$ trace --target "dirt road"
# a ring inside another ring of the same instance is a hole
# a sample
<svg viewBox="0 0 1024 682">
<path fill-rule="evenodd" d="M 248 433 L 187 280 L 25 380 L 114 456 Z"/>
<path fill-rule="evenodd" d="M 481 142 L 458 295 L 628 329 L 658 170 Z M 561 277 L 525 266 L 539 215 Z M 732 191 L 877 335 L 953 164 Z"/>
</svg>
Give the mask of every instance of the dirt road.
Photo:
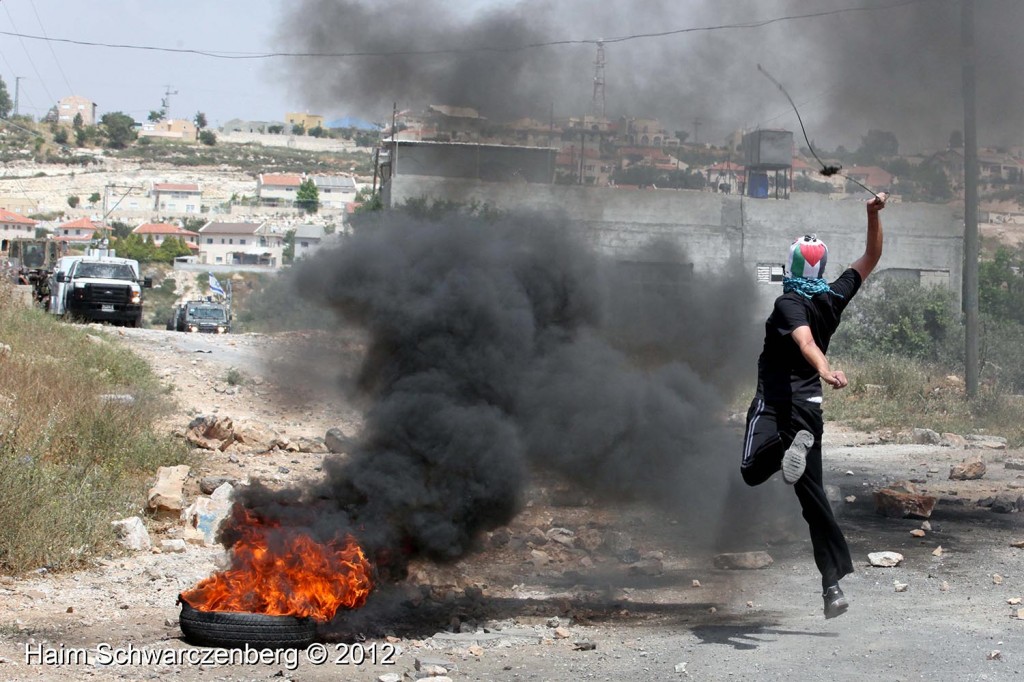
<svg viewBox="0 0 1024 682">
<path fill-rule="evenodd" d="M 0 578 L 0 679 L 376 680 L 385 675 L 415 675 L 417 663 L 441 662 L 452 680 L 1009 680 L 1024 675 L 1024 624 L 1011 601 L 1024 596 L 1024 551 L 1010 544 L 1024 539 L 1021 513 L 998 514 L 975 504 L 981 497 L 1024 493 L 1022 473 L 1003 464 L 1021 452 L 881 443 L 875 435 L 830 428 L 826 433 L 826 483 L 839 487 L 838 510 L 858 568 L 843 584 L 852 604 L 846 616 L 823 620 L 817 576 L 796 502 L 779 479 L 753 492 L 738 485 L 724 504 L 751 510 L 746 533 L 721 536 L 715 548 L 696 541 L 707 532 L 643 507 L 615 505 L 575 493 L 551 481 L 536 481 L 516 522 L 485 538 L 480 551 L 452 566 L 415 565 L 407 582 L 380 594 L 396 603 L 395 617 L 378 633 L 352 644 L 326 643 L 329 662 L 316 665 L 305 652 L 281 652 L 273 661 L 206 664 L 185 657 L 205 654 L 181 640 L 175 596 L 215 570 L 221 551 L 191 544 L 185 553 L 138 553 L 107 557 L 79 573 Z M 182 432 L 193 415 L 213 413 L 259 423 L 290 439 L 322 437 L 331 426 L 353 435 L 360 428 L 360 409 L 338 389 L 342 378 L 304 373 L 286 360 L 312 336 L 199 336 L 152 330 L 108 330 L 152 362 L 178 404 L 165 427 Z M 286 483 L 317 475 L 323 454 L 276 451 L 258 454 L 209 452 L 193 472 L 190 495 L 199 477 L 214 474 Z M 911 535 L 921 520 L 884 518 L 874 513 L 872 490 L 908 478 L 939 500 L 923 538 Z M 732 571 L 715 568 L 714 554 L 719 551 L 768 551 L 775 563 L 762 570 Z M 947 480 L 950 465 L 979 453 L 989 465 L 984 479 L 960 482 Z M 333 367 L 355 366 L 360 348 L 358 338 L 314 344 L 337 360 Z M 896 568 L 870 568 L 868 552 L 899 551 L 906 559 Z M 151 523 L 153 539 L 174 535 L 174 525 Z M 354 655 L 387 660 L 356 665 Z M 144 663 L 144 656 L 161 656 L 160 663 Z M 232 367 L 244 378 L 228 381 Z"/>
</svg>

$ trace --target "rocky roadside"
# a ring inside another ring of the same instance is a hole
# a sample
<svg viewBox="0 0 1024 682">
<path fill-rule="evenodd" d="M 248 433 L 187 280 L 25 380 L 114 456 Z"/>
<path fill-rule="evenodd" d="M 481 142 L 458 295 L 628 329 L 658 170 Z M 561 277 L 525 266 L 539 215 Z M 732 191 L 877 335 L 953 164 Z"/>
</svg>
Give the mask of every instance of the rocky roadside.
<svg viewBox="0 0 1024 682">
<path fill-rule="evenodd" d="M 155 473 L 147 512 L 120 525 L 126 549 L 76 573 L 0 579 L 0 679 L 338 679 L 374 680 L 513 679 L 840 679 L 886 671 L 889 679 L 1005 679 L 1024 671 L 1024 576 L 1018 568 L 1024 547 L 1021 518 L 1022 455 L 992 437 L 970 439 L 909 429 L 903 434 L 865 434 L 831 427 L 826 441 L 826 479 L 858 564 L 856 573 L 845 581 L 854 606 L 841 620 L 823 621 L 808 544 L 793 501 L 773 497 L 745 527 L 709 546 L 698 528 L 640 505 L 626 505 L 584 494 L 550 480 L 536 480 L 516 521 L 483 537 L 480 551 L 455 564 L 415 564 L 407 581 L 379 592 L 382 619 L 370 625 L 349 617 L 322 632 L 330 664 L 316 664 L 305 651 L 268 660 L 200 665 L 170 657 L 153 665 L 83 663 L 48 664 L 25 655 L 110 645 L 159 652 L 203 651 L 182 641 L 175 597 L 223 565 L 223 553 L 209 534 L 233 486 L 256 478 L 277 486 L 316 476 L 327 451 L 343 451 L 360 426 L 358 409 L 324 386 L 294 390 L 278 384 L 273 368 L 277 339 L 259 335 L 205 337 L 150 330 L 118 330 L 113 333 L 152 361 L 178 405 L 163 425 L 191 444 L 197 457 L 192 467 Z M 228 382 L 227 369 L 238 368 L 245 380 Z"/>
</svg>

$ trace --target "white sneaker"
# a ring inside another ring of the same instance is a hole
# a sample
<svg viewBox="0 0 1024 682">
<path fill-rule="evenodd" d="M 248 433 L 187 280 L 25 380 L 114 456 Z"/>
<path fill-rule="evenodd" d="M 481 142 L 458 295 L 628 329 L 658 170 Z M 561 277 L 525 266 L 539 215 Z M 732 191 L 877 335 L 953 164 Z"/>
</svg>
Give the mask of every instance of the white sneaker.
<svg viewBox="0 0 1024 682">
<path fill-rule="evenodd" d="M 814 443 L 814 435 L 809 431 L 801 430 L 796 435 L 792 444 L 786 451 L 783 458 L 781 467 L 784 481 L 792 486 L 803 474 L 806 467 L 806 453 Z"/>
</svg>

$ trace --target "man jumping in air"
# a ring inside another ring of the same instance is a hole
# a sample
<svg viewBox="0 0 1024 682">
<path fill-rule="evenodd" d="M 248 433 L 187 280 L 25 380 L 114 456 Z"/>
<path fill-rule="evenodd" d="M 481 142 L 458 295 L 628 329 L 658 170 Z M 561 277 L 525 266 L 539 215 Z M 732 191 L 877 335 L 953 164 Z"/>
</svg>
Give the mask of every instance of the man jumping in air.
<svg viewBox="0 0 1024 682">
<path fill-rule="evenodd" d="M 887 195 L 883 192 L 867 203 L 867 236 L 865 252 L 830 285 L 823 277 L 829 250 L 814 234 L 796 239 L 790 248 L 782 295 L 775 300 L 774 308 L 767 320 L 764 347 L 758 361 L 758 386 L 747 415 L 741 471 L 744 481 L 752 487 L 761 484 L 781 469 L 785 483 L 793 485 L 809 528 L 815 562 L 821 574 L 825 618 L 833 618 L 845 612 L 849 604 L 838 584 L 840 579 L 854 571 L 848 546 L 833 514 L 823 486 L 821 444 L 823 429 L 821 380 L 839 390 L 849 383 L 843 372 L 832 370 L 826 357 L 830 339 L 840 323 L 842 313 L 882 256 L 883 236 L 879 213 L 884 208 Z"/>
</svg>

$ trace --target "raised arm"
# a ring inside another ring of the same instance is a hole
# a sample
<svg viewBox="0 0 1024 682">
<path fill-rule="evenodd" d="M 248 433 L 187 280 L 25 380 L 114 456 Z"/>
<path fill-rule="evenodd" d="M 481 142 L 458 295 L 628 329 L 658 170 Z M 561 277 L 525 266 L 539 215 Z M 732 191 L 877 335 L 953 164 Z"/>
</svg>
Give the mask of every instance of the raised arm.
<svg viewBox="0 0 1024 682">
<path fill-rule="evenodd" d="M 883 246 L 883 233 L 879 213 L 885 206 L 888 195 L 884 192 L 879 194 L 866 204 L 867 216 L 867 233 L 865 253 L 850 266 L 859 273 L 862 281 L 867 279 L 881 258 Z"/>
</svg>

